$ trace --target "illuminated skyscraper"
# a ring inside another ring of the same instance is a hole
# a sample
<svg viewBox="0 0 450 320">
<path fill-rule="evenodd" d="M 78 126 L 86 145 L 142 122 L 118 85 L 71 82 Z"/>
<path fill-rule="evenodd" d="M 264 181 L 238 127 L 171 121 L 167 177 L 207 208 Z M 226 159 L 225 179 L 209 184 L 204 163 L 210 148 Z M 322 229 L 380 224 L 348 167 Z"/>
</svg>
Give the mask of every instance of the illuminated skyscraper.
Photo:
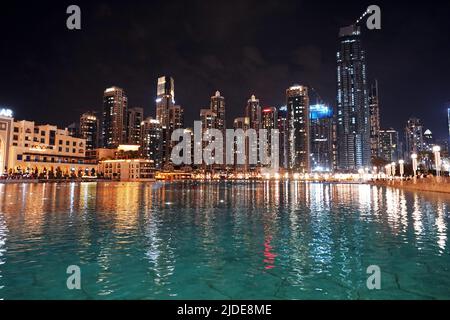
<svg viewBox="0 0 450 320">
<path fill-rule="evenodd" d="M 135 145 L 140 145 L 141 143 L 141 124 L 144 119 L 143 108 L 130 108 L 128 109 L 127 130 L 127 136 L 128 144 Z"/>
<path fill-rule="evenodd" d="M 99 126 L 99 122 L 95 112 L 85 112 L 80 117 L 80 134 L 81 138 L 86 139 L 86 150 L 92 150 L 98 148 L 98 140 L 99 136 L 98 132 Z"/>
<path fill-rule="evenodd" d="M 163 164 L 169 164 L 170 162 L 171 150 L 173 146 L 171 139 L 172 132 L 176 129 L 182 128 L 184 124 L 184 111 L 182 107 L 178 105 L 175 105 L 174 86 L 174 82 L 173 77 L 163 76 L 158 78 L 157 85 L 156 112 L 156 119 L 160 122 L 163 132 L 162 136 L 163 152 Z"/>
<path fill-rule="evenodd" d="M 450 145 L 450 103 L 448 103 L 449 107 L 447 109 L 448 123 L 449 137 L 448 141 Z"/>
<path fill-rule="evenodd" d="M 369 102 L 370 124 L 370 133 L 371 155 L 372 158 L 380 156 L 378 150 L 380 142 L 379 141 L 380 121 L 379 106 L 378 83 L 376 79 L 375 82 L 371 85 L 369 97 Z"/>
<path fill-rule="evenodd" d="M 289 169 L 289 130 L 288 115 L 287 106 L 283 106 L 278 109 L 278 120 L 279 140 L 280 151 L 279 152 L 279 159 L 280 167 L 285 169 Z"/>
<path fill-rule="evenodd" d="M 246 107 L 245 111 L 245 115 L 249 120 L 249 129 L 255 129 L 259 136 L 259 131 L 262 127 L 261 118 L 261 112 L 260 101 L 253 94 L 248 101 Z M 255 143 L 249 146 L 248 155 L 251 153 L 257 155 L 258 153 L 258 147 Z M 253 165 L 249 165 L 249 169 L 253 169 L 257 166 Z M 258 164 L 260 160 L 258 156 Z"/>
<path fill-rule="evenodd" d="M 250 99 L 249 99 L 247 103 L 245 115 L 249 118 L 250 122 L 250 128 L 258 131 L 261 127 L 261 109 L 259 99 L 256 99 L 255 95 L 252 95 Z"/>
<path fill-rule="evenodd" d="M 239 171 L 246 172 L 248 168 L 248 163 L 249 159 L 248 155 L 249 149 L 249 143 L 248 139 L 244 137 L 242 140 L 239 135 L 236 141 L 236 145 L 245 145 L 243 149 L 244 151 L 242 155 L 240 148 L 235 148 L 234 166 L 235 170 Z M 250 119 L 247 117 L 240 117 L 234 119 L 233 126 L 234 130 L 242 129 L 245 133 L 250 127 Z M 245 158 L 244 164 L 238 164 L 238 158 Z"/>
<path fill-rule="evenodd" d="M 278 112 L 277 108 L 273 107 L 266 107 L 262 109 L 262 115 L 261 119 L 262 123 L 262 129 L 266 129 L 267 131 L 266 142 L 267 142 L 265 151 L 267 156 L 271 155 L 272 147 L 272 141 L 271 139 L 273 132 L 274 129 L 278 129 Z"/>
<path fill-rule="evenodd" d="M 160 122 L 162 126 L 168 127 L 169 118 L 169 108 L 174 105 L 175 101 L 174 92 L 174 82 L 173 77 L 163 76 L 158 78 L 157 83 L 157 87 L 156 110 L 156 119 Z"/>
<path fill-rule="evenodd" d="M 379 130 L 379 142 L 380 140 L 379 149 L 379 157 L 390 163 L 400 160 L 401 156 L 399 145 L 399 135 L 397 131 L 393 129 L 386 130 Z"/>
<path fill-rule="evenodd" d="M 235 130 L 240 129 L 244 130 L 245 131 L 249 129 L 250 125 L 250 119 L 247 117 L 238 117 L 240 118 L 235 118 L 233 123 L 233 127 Z"/>
<path fill-rule="evenodd" d="M 150 117 L 141 122 L 140 130 L 141 128 L 141 137 L 140 141 L 141 147 L 141 153 L 144 158 L 152 161 L 154 168 L 160 169 L 162 166 L 162 135 L 163 133 L 161 125 L 159 121 Z"/>
<path fill-rule="evenodd" d="M 217 114 L 213 111 L 210 109 L 201 109 L 200 112 L 200 118 L 202 125 L 202 130 L 204 131 L 215 128 L 217 121 Z"/>
<path fill-rule="evenodd" d="M 412 153 L 416 153 L 424 151 L 423 128 L 420 120 L 416 118 L 410 118 L 407 123 L 405 130 L 406 154 L 405 160 L 409 158 Z"/>
<path fill-rule="evenodd" d="M 214 128 L 218 129 L 225 133 L 226 128 L 225 107 L 225 100 L 223 96 L 221 96 L 220 92 L 216 91 L 215 95 L 211 97 L 210 107 L 211 111 L 215 113 L 216 117 L 215 121 Z"/>
<path fill-rule="evenodd" d="M 105 148 L 117 148 L 119 144 L 127 144 L 127 133 L 128 99 L 123 89 L 118 87 L 111 87 L 104 90 L 103 103 L 102 128 L 102 146 Z"/>
<path fill-rule="evenodd" d="M 311 159 L 311 163 L 312 171 L 325 171 L 329 172 L 333 170 L 333 144 L 332 140 L 333 120 L 333 109 L 329 106 L 322 104 L 310 105 L 310 137 Z"/>
<path fill-rule="evenodd" d="M 310 130 L 309 111 L 309 103 L 308 88 L 305 86 L 295 85 L 286 90 L 287 107 L 288 111 L 289 133 L 289 152 L 290 168 L 297 171 L 306 173 L 310 171 L 310 155 L 309 134 Z"/>
<path fill-rule="evenodd" d="M 366 70 L 365 53 L 361 46 L 360 27 L 352 25 L 340 29 L 339 38 L 339 49 L 337 53 L 337 113 L 336 117 L 337 123 L 338 159 L 338 170 L 353 171 L 370 165 L 371 155 L 369 107 L 366 76 Z"/>
<path fill-rule="evenodd" d="M 423 150 L 425 151 L 432 152 L 432 149 L 435 144 L 435 142 L 431 130 L 427 129 L 423 132 L 423 139 L 424 143 Z"/>
</svg>

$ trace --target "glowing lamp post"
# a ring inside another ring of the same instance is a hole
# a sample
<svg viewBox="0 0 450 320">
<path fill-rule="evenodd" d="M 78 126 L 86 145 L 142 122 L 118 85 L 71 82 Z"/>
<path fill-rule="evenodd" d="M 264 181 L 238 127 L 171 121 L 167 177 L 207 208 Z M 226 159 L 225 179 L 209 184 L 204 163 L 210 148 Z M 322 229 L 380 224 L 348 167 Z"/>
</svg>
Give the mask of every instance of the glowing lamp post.
<svg viewBox="0 0 450 320">
<path fill-rule="evenodd" d="M 413 153 L 411 156 L 412 161 L 413 173 L 414 178 L 416 177 L 417 173 L 417 157 L 418 157 L 416 153 Z"/>
<path fill-rule="evenodd" d="M 396 170 L 396 163 L 394 162 L 391 163 L 392 176 L 395 178 Z"/>
<path fill-rule="evenodd" d="M 386 174 L 387 177 L 391 176 L 391 165 L 389 164 L 385 166 L 385 170 Z"/>
<path fill-rule="evenodd" d="M 399 160 L 400 172 L 400 178 L 403 179 L 404 169 L 404 160 Z"/>
<path fill-rule="evenodd" d="M 433 146 L 432 150 L 434 154 L 435 164 L 436 172 L 436 176 L 440 177 L 440 168 L 441 164 L 440 153 L 441 149 L 440 146 L 436 146 L 438 145 L 434 146 Z"/>
</svg>

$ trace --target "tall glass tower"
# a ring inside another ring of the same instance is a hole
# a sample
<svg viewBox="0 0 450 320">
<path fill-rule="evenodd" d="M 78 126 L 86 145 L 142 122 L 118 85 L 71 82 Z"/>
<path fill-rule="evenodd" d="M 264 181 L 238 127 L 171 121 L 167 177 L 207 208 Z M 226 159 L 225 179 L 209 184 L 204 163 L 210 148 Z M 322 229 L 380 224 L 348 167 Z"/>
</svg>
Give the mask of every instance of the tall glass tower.
<svg viewBox="0 0 450 320">
<path fill-rule="evenodd" d="M 354 171 L 370 165 L 371 155 L 370 130 L 370 120 L 366 73 L 365 51 L 362 49 L 360 27 L 353 25 L 340 29 L 339 38 L 339 49 L 337 53 L 337 116 L 338 162 L 337 166 L 339 170 L 346 171 Z"/>
<path fill-rule="evenodd" d="M 447 110 L 448 116 L 448 121 L 449 137 L 449 146 L 450 144 L 450 103 L 449 101 Z"/>
<path fill-rule="evenodd" d="M 117 148 L 118 145 L 127 143 L 127 139 L 126 135 L 127 129 L 127 121 L 128 99 L 123 89 L 118 87 L 111 87 L 104 90 L 103 101 L 102 132 L 102 146 L 105 148 Z"/>
<path fill-rule="evenodd" d="M 290 160 L 290 169 L 297 171 L 301 173 L 306 173 L 310 172 L 310 153 L 309 134 L 310 130 L 309 111 L 309 101 L 308 90 L 307 86 L 295 85 L 286 90 L 286 94 L 289 126 L 289 142 L 290 150 L 289 154 Z"/>
<path fill-rule="evenodd" d="M 310 139 L 311 165 L 312 171 L 324 171 L 329 172 L 333 170 L 333 160 L 332 156 L 333 148 L 332 134 L 333 126 L 333 108 L 323 104 L 310 105 Z"/>
</svg>

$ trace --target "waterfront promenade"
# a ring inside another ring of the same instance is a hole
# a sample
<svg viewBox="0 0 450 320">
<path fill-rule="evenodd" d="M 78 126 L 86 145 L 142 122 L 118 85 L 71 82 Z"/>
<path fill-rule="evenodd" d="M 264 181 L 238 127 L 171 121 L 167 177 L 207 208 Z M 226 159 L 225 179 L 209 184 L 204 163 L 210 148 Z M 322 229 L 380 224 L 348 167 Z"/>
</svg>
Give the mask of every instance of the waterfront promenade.
<svg viewBox="0 0 450 320">
<path fill-rule="evenodd" d="M 430 176 L 425 178 L 420 178 L 413 180 L 384 180 L 374 181 L 370 184 L 381 186 L 386 186 L 400 188 L 408 190 L 431 192 L 450 193 L 450 177 L 436 177 Z"/>
</svg>

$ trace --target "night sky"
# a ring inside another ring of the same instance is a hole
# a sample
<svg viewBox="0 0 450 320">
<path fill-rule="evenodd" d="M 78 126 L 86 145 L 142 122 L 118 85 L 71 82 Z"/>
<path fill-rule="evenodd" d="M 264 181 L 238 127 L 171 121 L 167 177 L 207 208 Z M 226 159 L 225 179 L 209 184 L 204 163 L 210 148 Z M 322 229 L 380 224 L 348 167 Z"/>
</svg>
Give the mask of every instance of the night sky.
<svg viewBox="0 0 450 320">
<path fill-rule="evenodd" d="M 373 31 L 364 28 L 363 44 L 366 51 L 369 81 L 378 78 L 380 91 L 382 128 L 394 127 L 402 132 L 409 116 L 419 117 L 438 137 L 446 137 L 447 131 L 445 103 L 450 100 L 450 1 L 426 1 L 416 5 L 410 1 L 236 1 L 193 0 L 183 1 L 44 1 L 2 3 L 0 11 L 0 28 L 2 47 L 0 54 L 0 106 L 6 106 L 14 110 L 16 118 L 64 126 L 78 120 L 80 113 L 89 110 L 101 110 L 103 90 L 112 85 L 123 87 L 128 94 L 130 106 L 143 106 L 147 116 L 155 115 L 156 78 L 161 75 L 172 75 L 175 80 L 175 100 L 185 108 L 185 126 L 192 126 L 192 121 L 199 118 L 199 109 L 208 106 L 210 97 L 218 89 L 226 99 L 228 128 L 233 118 L 243 115 L 246 101 L 254 93 L 266 107 L 284 105 L 285 88 L 295 83 L 311 86 L 329 104 L 336 105 L 336 56 L 339 27 L 353 23 L 371 3 L 380 5 L 382 13 L 382 29 Z M 82 13 L 82 31 L 69 31 L 66 27 L 66 7 L 71 4 L 80 5 Z"/>
</svg>

